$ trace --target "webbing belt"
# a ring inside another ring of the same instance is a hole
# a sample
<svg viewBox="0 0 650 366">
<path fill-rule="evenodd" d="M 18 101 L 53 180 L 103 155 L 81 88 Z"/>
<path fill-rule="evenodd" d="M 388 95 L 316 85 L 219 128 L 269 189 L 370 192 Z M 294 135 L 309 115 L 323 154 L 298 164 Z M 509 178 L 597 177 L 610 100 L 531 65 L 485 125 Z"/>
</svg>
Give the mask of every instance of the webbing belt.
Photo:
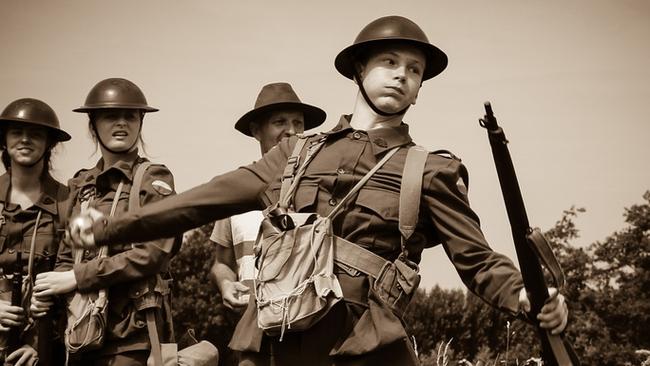
<svg viewBox="0 0 650 366">
<path fill-rule="evenodd" d="M 365 274 L 377 279 L 383 268 L 388 263 L 392 263 L 385 259 L 363 248 L 358 245 L 337 236 L 333 236 L 333 242 L 335 246 L 334 253 L 334 261 L 355 269 Z"/>
</svg>

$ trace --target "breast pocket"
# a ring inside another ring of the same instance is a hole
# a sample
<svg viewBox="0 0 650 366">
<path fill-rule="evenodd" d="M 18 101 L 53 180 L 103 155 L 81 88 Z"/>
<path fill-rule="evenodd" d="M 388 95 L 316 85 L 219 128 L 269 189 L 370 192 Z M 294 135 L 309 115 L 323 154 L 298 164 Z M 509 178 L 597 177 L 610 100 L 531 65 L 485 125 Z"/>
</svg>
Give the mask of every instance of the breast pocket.
<svg viewBox="0 0 650 366">
<path fill-rule="evenodd" d="M 379 189 L 366 188 L 361 190 L 356 200 L 353 214 L 346 217 L 346 222 L 343 223 L 344 231 L 351 233 L 358 243 L 364 245 L 377 254 L 391 253 L 400 248 L 400 236 L 398 228 L 399 212 L 399 194 Z"/>
<path fill-rule="evenodd" d="M 315 184 L 310 184 L 308 185 L 301 185 L 297 188 L 296 193 L 294 197 L 294 202 L 296 212 L 316 212 L 316 205 L 318 194 L 319 187 Z"/>
<path fill-rule="evenodd" d="M 393 192 L 371 188 L 366 188 L 361 190 L 355 203 L 362 208 L 362 211 L 370 215 L 379 222 L 395 222 L 399 220 L 399 194 Z"/>
</svg>

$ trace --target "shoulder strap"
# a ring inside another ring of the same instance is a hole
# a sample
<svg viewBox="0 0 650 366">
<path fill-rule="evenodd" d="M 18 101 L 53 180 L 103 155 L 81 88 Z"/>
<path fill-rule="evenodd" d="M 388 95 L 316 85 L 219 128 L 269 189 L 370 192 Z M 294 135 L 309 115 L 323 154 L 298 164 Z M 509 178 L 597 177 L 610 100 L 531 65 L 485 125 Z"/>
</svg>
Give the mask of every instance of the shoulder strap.
<svg viewBox="0 0 650 366">
<path fill-rule="evenodd" d="M 406 243 L 415 231 L 419 214 L 420 201 L 424 168 L 429 152 L 421 146 L 415 145 L 408 150 L 404 166 L 400 191 L 399 214 L 399 229 L 401 233 L 401 238 L 402 254 L 406 254 Z"/>
<path fill-rule="evenodd" d="M 289 207 L 294 194 L 300 179 L 306 170 L 307 166 L 313 159 L 316 154 L 324 144 L 327 137 L 327 134 L 314 141 L 308 146 L 304 161 L 300 165 L 300 155 L 307 141 L 312 135 L 308 136 L 299 136 L 291 156 L 289 158 L 282 177 L 282 182 L 278 206 L 285 209 Z"/>
<path fill-rule="evenodd" d="M 151 354 L 154 366 L 163 366 L 161 346 L 160 338 L 158 333 L 155 306 L 145 309 L 147 330 L 149 336 L 151 349 Z M 153 164 L 149 161 L 145 161 L 136 167 L 132 184 L 129 195 L 128 211 L 132 211 L 140 207 L 140 193 L 146 170 Z"/>
<path fill-rule="evenodd" d="M 131 211 L 140 207 L 140 190 L 141 190 L 145 172 L 153 163 L 146 161 L 136 167 L 132 184 L 130 191 L 129 198 L 128 207 L 128 211 Z"/>
</svg>

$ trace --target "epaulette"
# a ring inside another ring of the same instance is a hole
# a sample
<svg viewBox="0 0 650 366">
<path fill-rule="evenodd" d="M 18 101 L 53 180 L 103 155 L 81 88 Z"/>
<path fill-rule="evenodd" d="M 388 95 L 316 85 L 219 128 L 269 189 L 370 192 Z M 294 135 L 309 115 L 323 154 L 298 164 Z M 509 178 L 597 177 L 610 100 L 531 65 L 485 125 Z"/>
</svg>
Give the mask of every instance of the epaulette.
<svg viewBox="0 0 650 366">
<path fill-rule="evenodd" d="M 452 153 L 448 150 L 443 149 L 439 149 L 432 152 L 432 154 L 436 154 L 436 155 L 450 159 L 452 159 L 456 160 L 460 162 L 461 160 L 460 158 Z"/>
</svg>

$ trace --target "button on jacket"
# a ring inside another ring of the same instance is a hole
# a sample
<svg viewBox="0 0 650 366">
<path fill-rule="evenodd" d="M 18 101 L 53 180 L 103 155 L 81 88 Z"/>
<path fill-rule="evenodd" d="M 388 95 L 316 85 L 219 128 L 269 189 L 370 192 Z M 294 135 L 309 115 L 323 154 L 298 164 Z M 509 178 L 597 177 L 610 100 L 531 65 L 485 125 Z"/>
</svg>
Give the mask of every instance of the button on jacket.
<svg viewBox="0 0 650 366">
<path fill-rule="evenodd" d="M 335 128 L 327 134 L 327 141 L 307 168 L 294 197 L 295 209 L 300 212 L 315 212 L 326 216 L 334 206 L 381 158 L 387 151 L 396 146 L 403 147 L 366 183 L 357 196 L 333 221 L 334 233 L 387 259 L 394 260 L 400 252 L 400 233 L 398 229 L 399 192 L 407 149 L 413 144 L 406 123 L 396 127 L 378 128 L 367 131 L 353 130 L 349 124 L 349 116 L 343 116 Z M 422 250 L 440 243 L 468 288 L 495 307 L 514 314 L 518 311 L 518 292 L 523 286 L 520 274 L 508 258 L 490 249 L 479 227 L 479 219 L 470 207 L 466 196 L 467 174 L 465 167 L 456 159 L 429 153 L 424 172 L 420 214 L 416 231 L 407 244 L 410 259 L 419 263 Z M 282 172 L 297 140 L 293 137 L 282 141 L 255 163 L 216 177 L 209 182 L 181 194 L 145 207 L 137 213 L 96 222 L 93 229 L 97 243 L 122 242 L 172 235 L 209 222 L 253 209 L 262 209 L 278 200 Z M 382 320 L 373 318 L 378 312 L 370 311 L 361 316 L 351 333 L 340 335 L 346 340 L 332 353 L 349 354 L 369 352 L 406 334 L 385 334 L 395 327 L 386 327 Z M 350 274 L 338 273 L 346 301 L 363 304 L 369 300 L 363 292 L 363 282 Z M 234 348 L 252 350 L 260 347 L 257 340 L 248 345 L 236 344 Z M 385 313 L 385 305 L 382 314 L 392 323 L 400 321 Z M 320 136 L 314 136 L 306 144 L 314 143 Z"/>
<path fill-rule="evenodd" d="M 43 193 L 34 205 L 25 209 L 17 205 L 8 202 L 10 186 L 10 174 L 5 174 L 0 177 L 0 199 L 4 207 L 1 213 L 2 219 L 0 226 L 0 268 L 2 279 L 0 279 L 0 298 L 11 302 L 11 280 L 4 277 L 13 273 L 17 259 L 16 255 L 18 251 L 22 252 L 23 278 L 27 278 L 31 242 L 35 229 L 36 233 L 33 258 L 34 262 L 32 272 L 34 277 L 39 273 L 53 270 L 63 226 L 59 219 L 59 215 L 65 215 L 63 206 L 68 194 L 67 187 L 55 180 L 48 174 L 42 179 Z M 49 353 L 52 347 L 53 329 L 52 319 L 49 315 L 36 321 L 36 326 L 26 333 L 25 343 L 32 345 L 39 353 L 39 358 L 44 362 L 49 362 Z M 40 210 L 41 215 L 37 228 L 35 221 Z"/>
<path fill-rule="evenodd" d="M 137 243 L 133 241 L 109 248 L 108 257 L 101 259 L 97 257 L 98 250 L 85 250 L 81 264 L 73 264 L 73 254 L 68 246 L 62 245 L 58 254 L 56 271 L 74 270 L 79 292 L 97 291 L 102 288 L 108 288 L 108 319 L 106 341 L 101 351 L 104 354 L 114 354 L 128 351 L 149 349 L 149 339 L 146 327 L 145 314 L 136 313 L 132 297 L 143 295 L 134 288 L 144 280 L 166 270 L 170 259 L 180 247 L 180 239 L 177 233 L 169 238 Z M 101 159 L 94 168 L 80 171 L 69 183 L 71 194 L 72 216 L 79 215 L 82 200 L 93 197 L 89 205 L 108 216 L 120 181 L 124 182 L 114 216 L 122 215 L 127 211 L 131 186 L 136 167 L 146 160 L 137 156 L 136 152 L 111 166 L 105 167 Z M 146 170 L 140 192 L 140 202 L 143 206 L 160 199 L 173 193 L 173 178 L 166 166 L 153 164 Z"/>
</svg>

